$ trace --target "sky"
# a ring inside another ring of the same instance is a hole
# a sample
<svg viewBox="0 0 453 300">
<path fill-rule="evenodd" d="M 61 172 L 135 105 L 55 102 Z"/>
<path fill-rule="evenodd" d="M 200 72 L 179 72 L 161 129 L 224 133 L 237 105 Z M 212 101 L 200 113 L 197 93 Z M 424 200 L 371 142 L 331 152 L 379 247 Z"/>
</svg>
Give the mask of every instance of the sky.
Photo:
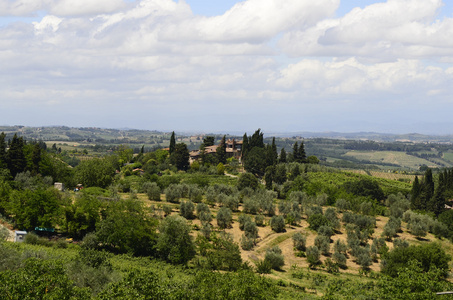
<svg viewBox="0 0 453 300">
<path fill-rule="evenodd" d="M 383 1 L 361 0 L 203 0 L 0 0 L 0 125 L 95 127 L 208 132 L 252 132 L 260 127 L 263 132 L 328 132 L 357 132 L 453 134 L 453 1 L 429 0 L 391 0 Z"/>
</svg>

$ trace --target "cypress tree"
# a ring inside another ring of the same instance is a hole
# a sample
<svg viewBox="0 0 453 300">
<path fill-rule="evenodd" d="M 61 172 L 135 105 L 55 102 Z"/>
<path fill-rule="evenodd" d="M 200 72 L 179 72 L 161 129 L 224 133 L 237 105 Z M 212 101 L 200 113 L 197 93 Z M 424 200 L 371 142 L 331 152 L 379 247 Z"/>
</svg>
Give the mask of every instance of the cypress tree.
<svg viewBox="0 0 453 300">
<path fill-rule="evenodd" d="M 284 148 L 282 148 L 281 151 L 279 161 L 281 163 L 286 163 L 287 161 L 287 157 L 286 152 Z"/>
<path fill-rule="evenodd" d="M 420 200 L 420 209 L 426 209 L 428 203 L 434 195 L 434 183 L 433 179 L 432 170 L 428 168 L 425 173 L 423 181 L 421 185 Z"/>
<path fill-rule="evenodd" d="M 6 135 L 3 131 L 0 135 L 0 168 L 6 167 L 6 162 L 7 158 L 6 151 L 6 143 L 5 141 Z"/>
<path fill-rule="evenodd" d="M 15 177 L 19 173 L 24 171 L 26 166 L 26 161 L 24 151 L 24 141 L 22 137 L 18 138 L 16 133 L 11 142 L 10 147 L 7 153 L 7 164 L 12 176 Z"/>
<path fill-rule="evenodd" d="M 299 155 L 298 144 L 297 140 L 293 146 L 292 159 L 293 162 L 299 162 Z"/>
<path fill-rule="evenodd" d="M 260 132 L 261 129 L 259 129 L 255 131 L 255 132 L 252 136 L 250 142 L 249 140 L 250 145 L 250 149 L 252 149 L 255 147 L 264 148 L 265 146 L 264 144 L 263 133 Z"/>
<path fill-rule="evenodd" d="M 226 164 L 226 146 L 225 135 L 224 135 L 220 142 L 219 146 L 217 147 L 216 152 L 218 159 L 219 162 L 223 164 Z"/>
<path fill-rule="evenodd" d="M 298 157 L 299 161 L 297 161 L 301 163 L 305 163 L 307 162 L 307 158 L 306 153 L 304 148 L 304 144 L 302 141 L 298 151 Z"/>
<path fill-rule="evenodd" d="M 271 148 L 272 150 L 272 161 L 273 163 L 271 164 L 275 165 L 276 164 L 278 160 L 278 156 L 277 147 L 275 141 L 275 137 L 273 137 L 272 142 Z"/>
<path fill-rule="evenodd" d="M 411 203 L 412 209 L 420 209 L 420 197 L 421 187 L 418 178 L 418 176 L 416 176 L 413 183 L 411 193 Z"/>
<path fill-rule="evenodd" d="M 242 152 L 241 154 L 243 159 L 245 158 L 247 153 L 249 149 L 249 143 L 248 138 L 246 133 L 244 133 L 243 138 L 243 143 L 241 152 Z"/>
<path fill-rule="evenodd" d="M 36 175 L 37 174 L 39 173 L 39 164 L 41 160 L 41 149 L 39 144 L 37 143 L 33 146 L 32 157 L 32 174 Z"/>
<path fill-rule="evenodd" d="M 175 150 L 176 146 L 176 143 L 175 134 L 173 130 L 170 140 L 169 151 L 170 156 Z"/>
<path fill-rule="evenodd" d="M 443 212 L 445 208 L 446 201 L 444 195 L 444 188 L 440 185 L 436 190 L 435 194 L 434 195 L 430 200 L 426 209 L 432 212 L 437 216 Z"/>
</svg>

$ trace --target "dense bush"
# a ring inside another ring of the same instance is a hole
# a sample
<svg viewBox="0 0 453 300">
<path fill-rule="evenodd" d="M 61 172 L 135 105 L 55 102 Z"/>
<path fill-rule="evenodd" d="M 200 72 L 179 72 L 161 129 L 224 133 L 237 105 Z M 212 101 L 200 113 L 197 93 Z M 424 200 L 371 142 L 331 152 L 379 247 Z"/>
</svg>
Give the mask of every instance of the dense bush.
<svg viewBox="0 0 453 300">
<path fill-rule="evenodd" d="M 329 225 L 329 222 L 327 218 L 323 215 L 318 213 L 313 215 L 308 218 L 309 228 L 310 228 L 316 231 L 322 226 Z"/>
<path fill-rule="evenodd" d="M 189 220 L 194 218 L 194 211 L 195 207 L 193 203 L 190 201 L 184 201 L 180 203 L 180 215 L 185 218 Z"/>
<path fill-rule="evenodd" d="M 306 249 L 306 237 L 299 232 L 296 232 L 292 237 L 293 241 L 293 245 L 296 250 L 301 251 L 305 251 Z"/>
<path fill-rule="evenodd" d="M 270 225 L 273 231 L 277 232 L 277 233 L 286 231 L 285 230 L 285 221 L 283 217 L 284 216 L 279 215 L 277 216 L 273 216 L 270 221 Z"/>
<path fill-rule="evenodd" d="M 281 250 L 278 246 L 274 246 L 274 247 L 267 249 L 265 256 L 265 261 L 268 261 L 271 266 L 272 269 L 279 270 L 284 264 L 284 257 Z"/>
<path fill-rule="evenodd" d="M 407 267 L 410 261 L 413 260 L 419 262 L 423 271 L 427 272 L 434 267 L 440 270 L 443 276 L 447 276 L 449 269 L 449 264 L 451 257 L 445 253 L 439 243 L 428 243 L 418 246 L 415 245 L 407 247 L 397 247 L 395 248 L 384 256 L 381 262 L 381 271 L 389 276 L 396 277 L 400 271 Z"/>
<path fill-rule="evenodd" d="M 231 226 L 232 220 L 232 210 L 226 207 L 221 207 L 218 212 L 216 217 L 217 221 L 217 225 L 222 229 L 225 229 Z"/>
<path fill-rule="evenodd" d="M 317 235 L 314 241 L 314 245 L 320 250 L 323 255 L 328 255 L 330 252 L 330 241 L 329 237 L 321 235 Z"/>
<path fill-rule="evenodd" d="M 308 264 L 309 262 L 309 267 L 312 268 L 316 267 L 317 265 L 321 264 L 320 257 L 320 253 L 319 249 L 315 246 L 310 246 L 312 247 L 308 247 L 306 252 L 307 260 Z"/>
<path fill-rule="evenodd" d="M 160 257 L 171 263 L 178 264 L 185 264 L 195 256 L 195 248 L 190 233 L 191 229 L 185 218 L 178 216 L 169 216 L 163 220 L 159 226 L 159 233 L 156 248 Z"/>
</svg>

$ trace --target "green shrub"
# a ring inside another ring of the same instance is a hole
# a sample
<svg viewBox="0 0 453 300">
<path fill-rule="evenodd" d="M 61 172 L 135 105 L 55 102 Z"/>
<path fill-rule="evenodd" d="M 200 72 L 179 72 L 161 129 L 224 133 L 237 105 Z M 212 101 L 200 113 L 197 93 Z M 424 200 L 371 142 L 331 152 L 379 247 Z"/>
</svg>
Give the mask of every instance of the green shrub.
<svg viewBox="0 0 453 300">
<path fill-rule="evenodd" d="M 284 232 L 285 230 L 285 221 L 283 217 L 284 216 L 278 215 L 280 216 L 273 216 L 270 221 L 270 225 L 273 231 L 278 232 L 276 233 Z"/>
<path fill-rule="evenodd" d="M 312 268 L 316 267 L 317 265 L 321 264 L 320 257 L 320 253 L 319 249 L 315 246 L 310 246 L 312 247 L 308 247 L 306 252 L 307 260 L 308 264 L 309 262 L 309 267 Z"/>
<path fill-rule="evenodd" d="M 411 260 L 419 262 L 424 272 L 428 272 L 431 268 L 436 267 L 442 274 L 442 276 L 446 277 L 449 271 L 449 264 L 451 257 L 445 253 L 440 244 L 436 243 L 429 243 L 418 246 L 415 245 L 407 247 L 396 247 L 386 254 L 381 261 L 381 271 L 386 274 L 392 277 L 396 277 L 400 271 L 404 270 L 408 265 Z"/>
<path fill-rule="evenodd" d="M 308 218 L 309 228 L 310 228 L 316 231 L 322 226 L 325 225 L 329 225 L 329 221 L 328 220 L 324 215 L 318 213 L 313 215 Z"/>
<path fill-rule="evenodd" d="M 265 219 L 263 215 L 256 215 L 255 218 L 255 222 L 257 226 L 263 226 L 265 225 L 264 220 L 265 222 Z"/>
<path fill-rule="evenodd" d="M 230 227 L 232 222 L 232 213 L 231 209 L 225 207 L 221 207 L 218 212 L 216 217 L 218 226 L 222 229 L 224 229 Z"/>
<path fill-rule="evenodd" d="M 270 262 L 264 259 L 265 260 L 260 260 L 255 263 L 256 267 L 256 272 L 260 274 L 270 274 L 272 269 Z"/>
<path fill-rule="evenodd" d="M 270 264 L 272 269 L 279 270 L 284 264 L 284 257 L 281 250 L 278 246 L 274 246 L 266 251 L 265 260 L 269 262 Z"/>
<path fill-rule="evenodd" d="M 190 201 L 182 201 L 180 205 L 180 215 L 185 218 L 189 220 L 194 218 L 194 208 L 195 210 L 194 204 Z"/>
<path fill-rule="evenodd" d="M 328 255 L 330 251 L 330 238 L 326 236 L 321 235 L 317 235 L 314 241 L 314 245 L 320 250 L 323 255 Z"/>
<path fill-rule="evenodd" d="M 299 232 L 296 232 L 292 237 L 293 241 L 293 245 L 296 250 L 301 251 L 305 251 L 306 249 L 306 237 Z"/>
<path fill-rule="evenodd" d="M 255 245 L 255 239 L 253 238 L 247 237 L 244 233 L 241 238 L 241 248 L 244 250 L 248 251 L 252 249 Z"/>
</svg>

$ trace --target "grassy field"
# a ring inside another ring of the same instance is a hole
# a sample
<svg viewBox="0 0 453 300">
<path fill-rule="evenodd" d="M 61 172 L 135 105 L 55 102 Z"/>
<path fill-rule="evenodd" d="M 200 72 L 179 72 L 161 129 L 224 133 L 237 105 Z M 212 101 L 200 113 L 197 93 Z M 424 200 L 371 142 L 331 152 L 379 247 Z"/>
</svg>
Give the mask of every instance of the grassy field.
<svg viewBox="0 0 453 300">
<path fill-rule="evenodd" d="M 389 151 L 350 151 L 345 154 L 345 156 L 353 157 L 360 160 L 365 160 L 378 163 L 389 163 L 398 165 L 402 167 L 406 167 L 414 170 L 418 170 L 421 165 L 426 165 L 434 168 L 438 167 L 438 165 L 424 159 L 409 155 L 403 152 Z"/>
</svg>

